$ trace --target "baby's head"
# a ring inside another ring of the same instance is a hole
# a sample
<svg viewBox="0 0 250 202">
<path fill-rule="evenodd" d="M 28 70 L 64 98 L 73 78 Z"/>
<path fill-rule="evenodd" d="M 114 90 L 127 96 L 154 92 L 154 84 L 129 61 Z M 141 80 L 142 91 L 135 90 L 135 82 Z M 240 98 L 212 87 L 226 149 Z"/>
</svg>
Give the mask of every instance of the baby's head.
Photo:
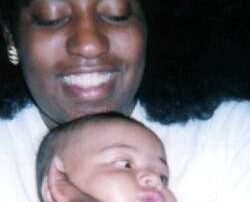
<svg viewBox="0 0 250 202">
<path fill-rule="evenodd" d="M 85 194 L 89 195 L 101 202 L 175 202 L 174 197 L 167 187 L 168 175 L 168 168 L 164 148 L 161 142 L 153 132 L 140 123 L 128 117 L 115 113 L 104 113 L 102 114 L 90 115 L 66 124 L 55 129 L 48 134 L 41 145 L 37 160 L 37 172 L 38 188 L 40 196 L 44 202 L 67 201 L 82 201 L 86 202 Z"/>
</svg>

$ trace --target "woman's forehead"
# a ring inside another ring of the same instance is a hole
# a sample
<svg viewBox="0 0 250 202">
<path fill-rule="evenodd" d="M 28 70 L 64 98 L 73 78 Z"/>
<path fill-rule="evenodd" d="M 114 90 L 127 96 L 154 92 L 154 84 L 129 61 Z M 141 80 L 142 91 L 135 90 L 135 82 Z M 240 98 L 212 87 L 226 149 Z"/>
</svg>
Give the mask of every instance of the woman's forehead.
<svg viewBox="0 0 250 202">
<path fill-rule="evenodd" d="M 9 4 L 12 7 L 6 9 L 9 10 L 13 10 L 13 9 L 19 12 L 22 8 L 31 6 L 35 3 L 46 3 L 61 2 L 65 2 L 80 1 L 96 1 L 97 3 L 99 2 L 116 3 L 120 3 L 129 2 L 133 4 L 138 8 L 138 6 L 144 10 L 144 5 L 145 3 L 139 0 L 11 0 L 9 1 L 14 1 Z"/>
<path fill-rule="evenodd" d="M 38 1 L 45 2 L 62 1 L 68 2 L 66 1 L 73 1 L 71 0 L 8 0 L 8 2 L 4 2 L 3 5 L 1 3 L 1 7 L 4 8 L 3 12 L 9 12 L 11 10 L 18 10 L 22 8 L 23 7 L 28 6 L 34 2 Z M 132 2 L 139 3 L 143 8 L 144 6 L 142 5 L 147 4 L 145 3 L 149 0 L 142 0 L 144 1 L 138 0 L 127 0 Z M 122 1 L 120 0 L 90 0 L 93 1 L 112 1 L 116 2 L 117 1 Z M 83 0 L 81 1 L 85 1 L 87 0 Z M 126 1 L 125 0 L 121 0 L 124 1 Z"/>
<path fill-rule="evenodd" d="M 73 1 L 71 0 L 19 0 L 14 2 L 19 2 L 20 5 L 26 5 L 33 2 L 39 1 L 44 2 L 42 1 L 46 2 L 61 1 L 67 2 L 68 1 Z M 137 2 L 141 3 L 143 1 L 137 0 L 89 0 L 92 1 L 97 1 L 95 2 L 102 1 L 112 1 L 114 2 L 119 1 L 117 2 L 121 1 L 124 1 Z M 87 1 L 85 0 L 80 0 L 83 1 Z"/>
</svg>

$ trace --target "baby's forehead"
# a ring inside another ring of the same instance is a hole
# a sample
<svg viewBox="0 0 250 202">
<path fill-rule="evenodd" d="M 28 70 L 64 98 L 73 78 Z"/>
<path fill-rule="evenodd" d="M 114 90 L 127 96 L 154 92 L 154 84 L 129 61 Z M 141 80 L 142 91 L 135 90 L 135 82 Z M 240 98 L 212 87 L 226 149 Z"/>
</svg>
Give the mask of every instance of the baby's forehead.
<svg viewBox="0 0 250 202">
<path fill-rule="evenodd" d="M 117 117 L 112 117 L 114 118 L 102 119 L 93 121 L 86 124 L 86 128 L 87 127 L 95 129 L 96 127 L 106 129 L 111 129 L 115 127 L 113 126 L 119 127 L 130 128 L 137 127 L 141 127 L 143 126 L 135 121 L 129 120 L 123 118 Z"/>
<path fill-rule="evenodd" d="M 131 121 L 126 119 L 118 118 L 112 118 L 110 119 L 101 119 L 96 121 L 92 121 L 79 127 L 72 133 L 76 134 L 70 137 L 70 138 L 75 140 L 70 140 L 70 142 L 76 142 L 74 143 L 82 142 L 83 144 L 91 142 L 95 142 L 97 144 L 104 144 L 108 142 L 110 143 L 114 142 L 127 143 L 138 143 L 153 142 L 161 148 L 162 144 L 158 137 L 149 129 L 142 124 L 132 120 Z"/>
<path fill-rule="evenodd" d="M 115 131 L 119 131 L 123 133 L 125 133 L 134 129 L 134 133 L 138 132 L 139 131 L 135 129 L 139 129 L 141 133 L 149 135 L 155 136 L 155 134 L 143 125 L 135 121 L 119 118 L 115 117 L 115 118 L 104 119 L 96 120 L 92 121 L 78 127 L 74 132 L 82 136 L 93 136 L 93 132 L 96 135 L 103 135 L 105 132 L 105 136 L 113 134 L 109 132 Z M 116 135 L 119 136 L 119 134 Z"/>
<path fill-rule="evenodd" d="M 64 146 L 67 142 L 68 145 L 73 143 L 82 142 L 97 141 L 104 138 L 107 140 L 122 139 L 125 137 L 132 139 L 134 142 L 134 138 L 139 139 L 149 138 L 158 139 L 154 133 L 142 124 L 132 119 L 128 119 L 117 117 L 111 117 L 103 119 L 94 119 L 90 121 L 84 122 L 80 122 L 67 130 L 64 136 Z"/>
</svg>

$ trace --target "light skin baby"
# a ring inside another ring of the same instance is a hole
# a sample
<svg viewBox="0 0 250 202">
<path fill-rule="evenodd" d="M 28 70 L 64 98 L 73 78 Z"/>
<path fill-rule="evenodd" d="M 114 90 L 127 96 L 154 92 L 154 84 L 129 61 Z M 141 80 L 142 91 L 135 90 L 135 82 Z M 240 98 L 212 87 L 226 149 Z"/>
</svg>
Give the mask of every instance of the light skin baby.
<svg viewBox="0 0 250 202">
<path fill-rule="evenodd" d="M 109 113 L 107 114 L 91 115 L 70 123 L 55 130 L 50 133 L 43 142 L 38 155 L 37 164 L 38 188 L 41 199 L 45 202 L 74 201 L 74 202 L 87 201 L 93 201 L 92 198 L 102 202 L 176 202 L 175 198 L 167 186 L 168 178 L 168 168 L 164 148 L 161 142 L 152 131 L 146 128 L 141 124 L 131 119 L 115 113 Z M 92 197 L 88 199 L 87 195 Z"/>
</svg>

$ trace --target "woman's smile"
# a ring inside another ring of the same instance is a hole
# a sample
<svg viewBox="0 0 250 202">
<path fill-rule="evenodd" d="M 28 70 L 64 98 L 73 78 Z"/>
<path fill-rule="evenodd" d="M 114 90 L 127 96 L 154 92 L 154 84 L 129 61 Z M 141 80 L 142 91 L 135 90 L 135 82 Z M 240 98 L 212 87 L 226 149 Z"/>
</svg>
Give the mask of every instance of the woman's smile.
<svg viewBox="0 0 250 202">
<path fill-rule="evenodd" d="M 63 88 L 66 94 L 68 94 L 74 98 L 79 99 L 83 99 L 86 101 L 91 101 L 89 100 L 96 101 L 102 99 L 104 99 L 109 96 L 112 92 L 113 88 L 113 83 L 115 83 L 117 78 L 117 72 L 102 71 L 100 72 L 91 72 L 75 74 L 64 76 L 63 76 L 61 81 L 62 81 Z"/>
<path fill-rule="evenodd" d="M 62 78 L 64 83 L 67 85 L 72 86 L 77 86 L 84 89 L 89 88 L 97 87 L 109 81 L 112 75 L 112 73 L 110 72 L 92 72 L 90 73 L 84 73 L 65 76 Z"/>
</svg>

